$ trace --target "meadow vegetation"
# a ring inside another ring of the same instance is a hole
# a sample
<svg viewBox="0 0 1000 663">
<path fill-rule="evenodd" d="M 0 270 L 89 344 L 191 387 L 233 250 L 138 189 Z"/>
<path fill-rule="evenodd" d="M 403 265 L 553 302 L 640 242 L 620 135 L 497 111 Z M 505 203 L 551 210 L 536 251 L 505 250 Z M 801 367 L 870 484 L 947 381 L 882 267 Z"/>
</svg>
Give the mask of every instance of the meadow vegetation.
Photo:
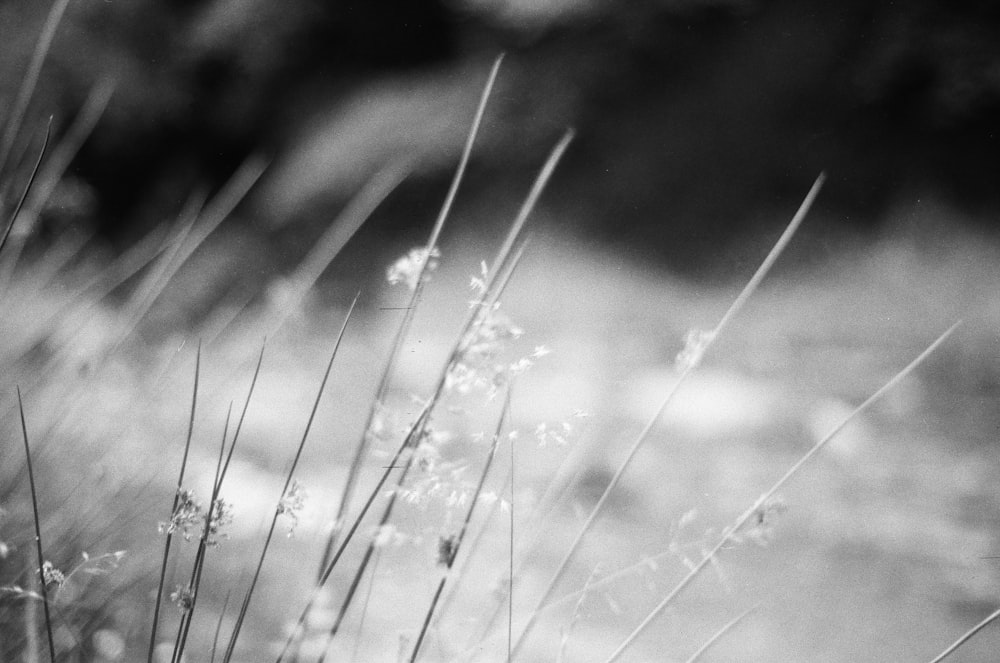
<svg viewBox="0 0 1000 663">
<path fill-rule="evenodd" d="M 374 291 L 338 292 L 331 307 L 313 294 L 322 275 L 367 216 L 406 174 L 397 163 L 372 178 L 304 261 L 264 292 L 215 298 L 196 320 L 177 326 L 204 263 L 227 262 L 225 245 L 204 248 L 267 167 L 252 158 L 212 197 L 194 193 L 178 218 L 117 255 L 76 229 L 43 238 L 39 222 L 66 166 L 109 98 L 104 89 L 68 130 L 54 132 L 25 113 L 64 2 L 58 1 L 14 103 L 7 107 L 0 155 L 5 229 L 0 264 L 3 307 L 3 462 L 0 473 L 0 659 L 32 661 L 460 661 L 931 660 L 986 660 L 998 641 L 989 631 L 1000 589 L 995 445 L 999 260 L 991 244 L 956 234 L 927 246 L 919 236 L 886 239 L 844 256 L 772 275 L 822 191 L 821 174 L 784 232 L 740 285 L 686 283 L 554 233 L 527 232 L 573 132 L 555 141 L 507 232 L 495 248 L 463 236 L 450 215 L 502 62 L 491 70 L 452 184 L 424 243 L 369 276 L 384 282 Z"/>
</svg>

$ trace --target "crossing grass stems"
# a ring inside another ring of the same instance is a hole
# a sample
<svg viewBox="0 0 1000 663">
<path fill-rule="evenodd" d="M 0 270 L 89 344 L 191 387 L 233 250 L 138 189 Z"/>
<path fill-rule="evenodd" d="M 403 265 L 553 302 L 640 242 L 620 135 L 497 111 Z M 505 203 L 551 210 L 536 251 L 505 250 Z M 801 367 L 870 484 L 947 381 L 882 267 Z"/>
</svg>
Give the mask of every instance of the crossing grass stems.
<svg viewBox="0 0 1000 663">
<path fill-rule="evenodd" d="M 378 547 L 378 537 L 392 523 L 393 509 L 425 447 L 434 442 L 434 417 L 457 383 L 477 385 L 493 396 L 498 388 L 506 392 L 487 454 L 468 461 L 479 467 L 459 530 L 438 540 L 439 580 L 424 604 L 419 635 L 401 658 L 415 663 L 427 652 L 426 637 L 436 619 L 445 587 L 462 585 L 460 555 L 475 555 L 476 545 L 467 541 L 499 448 L 510 445 L 508 479 L 513 482 L 516 436 L 513 432 L 517 375 L 531 365 L 531 359 L 505 364 L 495 360 L 504 341 L 518 334 L 501 314 L 500 299 L 528 246 L 523 230 L 574 134 L 566 131 L 545 162 L 493 260 L 477 282 L 476 298 L 430 391 L 377 482 L 362 492 L 359 475 L 369 456 L 373 424 L 383 415 L 398 359 L 440 254 L 439 243 L 475 144 L 501 64 L 499 57 L 490 71 L 447 196 L 426 243 L 396 264 L 396 275 L 411 291 L 387 358 L 381 363 L 380 378 L 366 418 L 365 433 L 356 445 L 313 585 L 276 661 L 301 660 L 307 621 L 350 546 L 366 550 L 359 563 L 346 571 L 350 580 L 321 650 L 329 651 Z M 177 480 L 167 519 L 162 522 L 163 544 L 155 594 L 151 599 L 147 661 L 182 662 L 202 587 L 214 580 L 205 570 L 209 553 L 214 554 L 228 520 L 230 502 L 223 498 L 225 480 L 266 355 L 262 344 L 239 418 L 230 437 L 230 403 L 207 507 L 200 507 L 184 484 L 195 422 L 204 351 L 200 342 L 196 351 L 190 409 Z M 582 601 L 587 594 L 618 580 L 646 562 L 599 578 L 593 573 L 584 587 L 555 597 L 582 545 L 635 457 L 681 388 L 734 317 L 741 312 L 806 217 L 824 182 L 821 174 L 787 228 L 752 278 L 712 330 L 691 334 L 677 365 L 679 376 L 632 445 L 529 612 L 520 616 L 513 610 L 515 585 L 512 538 L 507 593 L 495 599 L 495 615 L 507 605 L 506 643 L 493 649 L 496 659 L 519 660 L 539 621 L 556 606 L 577 600 L 577 607 L 559 646 L 559 661 L 564 657 Z M 98 308 L 104 296 L 137 272 L 146 275 L 122 309 L 126 322 L 100 359 L 99 366 L 118 352 L 181 266 L 244 197 L 266 168 L 266 160 L 255 157 L 208 203 L 197 193 L 171 232 L 158 231 L 104 269 L 77 295 L 76 316 Z M 55 1 L 13 105 L 7 108 L 0 146 L 0 182 L 6 195 L 21 188 L 7 214 L 0 245 L 0 257 L 12 268 L 18 260 L 7 241 L 18 224 L 33 190 L 51 191 L 55 182 L 39 180 L 54 136 L 50 120 L 27 177 L 20 177 L 9 156 L 24 127 L 27 109 L 68 0 Z M 619 660 L 684 589 L 751 525 L 756 517 L 849 422 L 912 373 L 955 332 L 956 323 L 797 460 L 783 475 L 728 526 L 709 550 L 607 658 L 608 663 Z M 36 556 L 32 570 L 26 572 L 28 587 L 5 586 L 0 602 L 12 597 L 42 603 L 48 660 L 77 660 L 82 642 L 56 644 L 54 631 L 75 626 L 59 622 L 52 598 L 64 581 L 48 560 L 42 534 L 45 485 L 36 482 L 29 439 L 33 384 L 23 399 L 20 385 L 15 388 L 29 483 Z M 295 517 L 303 498 L 295 474 L 342 341 L 351 331 L 351 314 L 359 299 L 355 297 L 336 337 L 297 448 L 287 470 L 263 542 L 227 639 L 223 627 L 232 587 L 214 629 L 210 659 L 233 660 L 278 521 Z M 198 547 L 185 584 L 169 595 L 182 614 L 171 647 L 160 647 L 161 608 L 168 600 L 166 583 L 179 533 L 187 536 L 188 528 L 198 530 Z M 321 253 L 310 257 L 308 287 L 333 259 L 363 219 L 394 187 L 402 171 L 396 169 L 360 206 L 348 232 L 330 236 Z M 765 606 L 756 606 L 726 623 L 686 660 L 694 661 Z M 948 646 L 932 663 L 943 660 L 999 616 L 999 609 Z M 11 656 L 19 646 L 28 660 L 37 660 L 37 637 L 27 632 L 20 645 L 4 644 Z M 288 309 L 269 312 L 269 328 L 276 329 L 289 317 Z M 374 535 L 362 527 L 380 507 Z M 25 609 L 25 631 L 36 629 L 31 610 Z M 15 265 L 21 270 L 41 269 L 38 262 Z M 498 637 L 486 632 L 480 645 Z M 107 102 L 106 86 L 97 97 Z M 36 375 L 52 375 L 43 367 Z M 362 507 L 350 508 L 360 497 Z"/>
</svg>

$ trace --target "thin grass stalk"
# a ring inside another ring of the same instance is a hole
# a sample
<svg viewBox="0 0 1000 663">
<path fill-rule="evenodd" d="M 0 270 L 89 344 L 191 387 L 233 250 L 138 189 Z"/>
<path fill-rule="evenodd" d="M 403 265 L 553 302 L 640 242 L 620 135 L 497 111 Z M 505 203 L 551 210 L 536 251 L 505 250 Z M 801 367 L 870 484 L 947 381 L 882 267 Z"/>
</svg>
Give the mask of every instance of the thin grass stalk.
<svg viewBox="0 0 1000 663">
<path fill-rule="evenodd" d="M 67 298 L 67 303 L 60 307 L 41 325 L 46 335 L 51 336 L 60 326 L 67 327 L 71 324 L 67 322 L 71 315 L 81 315 L 92 308 L 105 297 L 141 270 L 169 247 L 164 242 L 166 231 L 164 226 L 158 226 L 143 237 L 95 275 L 85 280 L 82 285 L 71 291 L 71 296 Z"/>
<path fill-rule="evenodd" d="M 953 653 L 981 630 L 1000 617 L 1000 609 L 999 608 L 987 617 L 960 637 L 952 644 L 929 663 L 938 663 Z"/>
<path fill-rule="evenodd" d="M 219 615 L 214 632 L 212 648 L 211 647 L 210 663 L 215 663 L 215 659 L 216 655 L 223 621 L 231 596 L 231 591 L 227 591 L 222 608 Z"/>
<path fill-rule="evenodd" d="M 759 498 L 725 530 L 717 543 L 688 573 L 619 646 L 605 663 L 616 662 L 654 620 L 664 611 L 680 593 L 718 554 L 737 534 L 773 497 L 787 482 L 799 472 L 804 465 L 814 457 L 855 418 L 878 401 L 926 360 L 957 328 L 961 323 L 957 322 L 942 334 L 910 363 L 848 415 L 825 436 L 817 442 L 796 462 Z"/>
<path fill-rule="evenodd" d="M 359 297 L 360 292 L 351 303 L 333 348 L 302 436 L 295 453 L 284 484 L 278 504 L 272 517 L 266 538 L 253 575 L 239 611 L 234 629 L 227 646 L 223 661 L 229 663 L 234 652 L 250 602 L 252 597 L 276 527 L 278 518 L 281 514 L 281 501 L 287 493 L 310 432 L 335 359 Z"/>
<path fill-rule="evenodd" d="M 25 212 L 31 219 L 32 224 L 58 185 L 69 166 L 91 134 L 107 108 L 116 86 L 113 79 L 104 79 L 93 87 L 73 121 L 55 147 L 40 174 L 39 183 L 27 201 Z"/>
<path fill-rule="evenodd" d="M 485 314 L 495 303 L 505 288 L 523 255 L 527 243 L 522 243 L 512 256 L 512 248 L 523 226 L 566 148 L 573 137 L 573 131 L 567 131 L 550 154 L 517 217 L 511 227 L 487 277 L 485 291 L 468 315 L 458 335 L 430 398 L 426 401 L 420 413 L 408 430 L 399 448 L 380 479 L 333 558 L 327 565 L 326 569 L 307 602 L 307 607 L 300 616 L 282 651 L 277 658 L 277 663 L 281 663 L 300 633 L 307 614 L 318 598 L 322 588 L 342 554 L 405 450 L 414 445 L 421 435 L 432 410 L 443 393 L 448 375 L 466 348 L 473 333 L 485 321 Z M 371 557 L 371 546 L 357 569 L 352 585 L 355 589 Z M 403 483 L 412 459 L 412 455 L 403 470 L 399 483 Z M 395 492 L 386 507 L 386 513 L 391 513 Z M 384 514 L 382 520 L 388 520 Z"/>
<path fill-rule="evenodd" d="M 381 561 L 381 550 L 376 550 L 375 557 L 369 577 L 369 581 L 366 589 L 365 596 L 362 602 L 362 608 L 351 657 L 350 660 L 353 663 L 357 661 L 366 622 L 367 614 L 367 609 L 372 597 L 379 565 Z M 294 657 L 291 663 L 296 663 Z"/>
<path fill-rule="evenodd" d="M 248 284 L 240 284 L 230 289 L 226 294 L 225 299 L 218 304 L 206 317 L 200 326 L 201 334 L 206 340 L 206 345 L 212 347 L 227 332 L 238 318 L 248 307 L 258 293 L 257 288 Z"/>
<path fill-rule="evenodd" d="M 337 564 L 360 526 L 375 500 L 380 494 L 384 485 L 402 457 L 405 450 L 410 447 L 410 437 L 406 436 L 392 458 L 386 466 L 385 470 L 376 485 L 369 494 L 365 504 L 355 519 L 351 527 L 341 542 L 336 552 L 328 563 L 319 581 L 314 587 L 292 631 L 289 635 L 283 648 L 276 659 L 276 663 L 281 663 L 297 641 L 303 630 L 306 618 L 313 608 L 320 595 L 322 590 Z M 429 403 L 425 405 L 411 431 L 416 430 L 425 417 L 429 416 Z"/>
<path fill-rule="evenodd" d="M 609 498 L 640 449 L 645 443 L 676 394 L 697 365 L 698 361 L 686 362 L 679 376 L 635 440 L 565 554 L 547 585 L 519 637 L 514 649 L 515 657 L 534 628 L 539 612 L 547 604 L 580 547 L 584 538 L 597 520 Z M 825 175 L 821 174 L 814 183 L 793 218 L 757 270 L 714 328 L 708 335 L 700 351 L 702 356 L 743 307 L 790 241 L 811 207 L 825 180 Z"/>
<path fill-rule="evenodd" d="M 80 256 L 83 250 L 94 238 L 96 234 L 92 229 L 87 229 L 82 232 L 66 232 L 56 239 L 52 246 L 46 248 L 45 252 L 40 261 L 32 266 L 31 277 L 38 285 L 39 290 L 62 286 L 61 282 L 58 286 L 55 281 L 67 268 L 74 259 Z"/>
<path fill-rule="evenodd" d="M 235 209 L 262 175 L 267 166 L 267 162 L 259 157 L 251 157 L 244 162 L 223 187 L 198 214 L 189 231 L 184 233 L 182 241 L 177 245 L 163 264 L 162 271 L 156 272 L 156 279 L 150 283 L 148 293 L 136 311 L 134 311 L 121 335 L 108 354 L 113 354 L 132 332 L 163 292 L 180 269 L 207 238 Z"/>
<path fill-rule="evenodd" d="M 197 191 L 189 196 L 176 220 L 174 234 L 167 240 L 168 248 L 159 257 L 144 276 L 131 295 L 123 313 L 125 323 L 122 335 L 126 336 L 150 308 L 165 284 L 171 277 L 177 257 L 205 206 L 207 195 L 205 191 Z"/>
<path fill-rule="evenodd" d="M 760 602 L 738 615 L 723 626 L 717 631 L 697 650 L 687 659 L 685 663 L 695 663 L 713 646 L 733 628 L 741 622 L 759 607 Z"/>
<path fill-rule="evenodd" d="M 501 258 L 491 267 L 491 271 L 499 272 L 503 268 L 506 258 L 510 255 L 524 225 L 531 214 L 563 155 L 575 136 L 575 130 L 569 129 L 563 135 L 551 152 L 542 169 L 534 182 L 511 227 L 499 252 Z"/>
<path fill-rule="evenodd" d="M 509 446 L 510 462 L 510 496 L 509 531 L 508 574 L 509 574 L 508 593 L 507 648 L 507 663 L 511 663 L 513 652 L 513 607 L 514 585 L 514 553 L 515 531 L 515 481 L 516 475 L 515 446 L 512 439 Z"/>
<path fill-rule="evenodd" d="M 510 581 L 508 597 L 512 597 L 513 586 L 512 581 L 514 574 L 513 558 L 514 554 L 514 532 L 513 505 L 515 470 L 515 456 L 512 442 L 510 456 L 509 483 L 511 492 L 510 515 L 510 567 L 508 571 L 508 577 Z M 476 308 L 482 310 L 489 311 L 497 300 L 500 294 L 505 288 L 523 254 L 528 240 L 526 239 L 515 253 L 508 266 L 506 272 L 499 276 L 500 284 L 497 289 L 497 294 L 488 297 L 489 305 L 484 304 L 481 299 Z M 483 639 L 491 631 L 503 605 L 502 602 L 497 604 L 496 609 L 487 624 L 483 632 Z M 455 357 L 461 356 L 456 349 Z M 508 611 L 511 615 L 513 611 Z"/>
<path fill-rule="evenodd" d="M 51 117 L 50 117 L 42 144 L 28 180 L 0 239 L 0 253 L 2 251 L 7 242 L 14 225 L 20 213 L 36 179 L 43 159 L 45 155 L 51 136 Z"/>
<path fill-rule="evenodd" d="M 583 446 L 575 446 L 573 452 L 561 459 L 557 470 L 537 505 L 527 516 L 527 523 L 520 528 L 531 532 L 529 543 L 521 545 L 516 564 L 507 577 L 516 577 L 531 562 L 533 553 L 540 545 L 544 539 L 544 528 L 540 528 L 537 524 L 544 522 L 552 516 L 559 504 L 568 494 L 582 472 L 582 464 L 574 462 L 574 458 L 584 458 L 587 454 L 587 448 Z M 478 636 L 469 638 L 465 646 L 468 651 L 478 642 L 485 640 L 492 632 L 509 596 L 505 594 L 497 597 L 492 608 L 492 612 Z M 542 611 L 568 600 L 579 597 L 585 590 L 579 590 L 569 597 L 565 596 L 552 601 Z M 592 587 L 602 584 L 607 578 L 591 579 Z M 502 485 L 507 486 L 511 479 L 509 475 Z M 578 465 L 574 472 L 567 469 Z"/>
<path fill-rule="evenodd" d="M 510 409 L 510 387 L 508 386 L 503 405 L 488 455 L 464 518 L 464 520 L 451 550 L 446 550 L 444 562 L 445 570 L 441 577 L 427 612 L 410 658 L 410 663 L 416 663 L 423 642 L 443 591 L 453 567 L 456 558 L 460 551 L 488 475 L 493 463 L 501 436 L 505 426 L 509 421 Z"/>
<path fill-rule="evenodd" d="M 598 572 L 599 566 L 593 569 L 589 575 L 583 591 L 577 601 L 575 606 L 569 623 L 563 631 L 559 649 L 554 663 L 563 663 L 571 636 L 581 617 L 583 605 L 595 576 Z"/>
<path fill-rule="evenodd" d="M 196 362 L 194 382 L 189 422 L 182 460 L 172 506 L 167 522 L 171 521 L 178 506 L 188 459 L 195 418 L 200 374 L 201 346 L 199 341 L 196 357 Z M 172 541 L 172 533 L 168 527 L 165 539 L 164 550 L 154 606 L 149 648 L 148 647 L 147 663 L 153 663 L 154 654 L 160 609 L 168 565 L 169 554 Z"/>
<path fill-rule="evenodd" d="M 429 402 L 435 404 L 443 392 L 450 372 L 466 351 L 474 336 L 504 291 L 524 252 L 527 242 L 522 242 L 515 251 L 515 245 L 528 218 L 535 207 L 550 178 L 574 136 L 574 130 L 567 130 L 554 147 L 535 180 L 488 271 L 484 293 L 471 308 L 445 364 Z M 415 432 L 411 429 L 410 436 Z"/>
<path fill-rule="evenodd" d="M 174 264 L 174 272 L 187 261 L 194 252 L 218 227 L 224 220 L 230 216 L 240 202 L 244 200 L 249 192 L 268 167 L 268 161 L 259 155 L 254 155 L 244 161 L 217 194 L 213 197 L 199 217 L 201 223 L 196 226 L 189 241 L 181 252 Z"/>
<path fill-rule="evenodd" d="M 409 174 L 411 167 L 407 161 L 395 161 L 376 173 L 350 201 L 346 207 L 316 242 L 314 246 L 287 281 L 291 286 L 291 296 L 282 300 L 280 309 L 270 322 L 269 335 L 274 335 L 301 304 L 307 294 L 347 243 L 381 204 Z"/>
<path fill-rule="evenodd" d="M 39 215 L 81 147 L 90 135 L 108 105 L 114 89 L 114 83 L 109 80 L 104 80 L 93 88 L 73 122 L 52 151 L 44 166 L 39 173 L 38 182 L 25 204 L 22 216 L 29 232 L 33 230 Z M 8 263 L 2 280 L 7 281 L 24 247 L 25 242 L 23 235 L 19 240 L 17 236 L 11 250 L 13 257 Z"/>
<path fill-rule="evenodd" d="M 415 445 L 422 435 L 430 414 L 444 390 L 447 376 L 460 356 L 466 339 L 485 320 L 480 310 L 485 307 L 484 295 L 467 318 L 451 352 L 432 395 L 425 403 L 420 413 L 408 430 L 401 444 L 375 487 L 370 493 L 365 505 L 357 516 L 352 526 L 329 563 L 313 592 L 276 662 L 281 662 L 300 633 L 307 615 L 318 598 L 321 590 L 388 478 L 406 450 Z M 492 292 L 487 301 L 494 302 L 507 285 L 523 254 L 526 244 L 522 244 L 508 262 L 504 271 L 493 270 L 492 275 L 487 285 L 487 293 Z M 356 572 L 356 579 L 363 574 L 371 555 L 366 555 Z M 404 481 L 412 461 L 411 455 L 403 468 L 398 485 Z M 395 498 L 395 491 L 386 508 L 386 513 L 391 513 Z M 388 519 L 384 513 L 381 519 L 383 525 Z M 507 256 L 499 255 L 498 259 Z"/>
<path fill-rule="evenodd" d="M 410 429 L 400 450 L 416 445 L 417 441 L 422 438 L 429 417 L 444 391 L 447 378 L 453 367 L 463 354 L 474 333 L 484 322 L 489 312 L 506 286 L 523 253 L 524 245 L 514 254 L 514 258 L 509 262 L 510 247 L 506 242 L 499 255 L 498 262 L 503 268 L 493 268 L 491 277 L 488 281 L 487 293 L 484 297 L 487 305 L 474 308 L 458 341 L 446 364 L 445 370 L 441 373 L 437 387 L 425 406 L 422 415 Z M 372 539 L 355 573 L 349 588 L 333 625 L 328 633 L 324 654 L 316 663 L 323 663 L 326 651 L 339 629 L 353 600 L 357 588 L 375 549 Z M 413 463 L 415 456 L 411 453 L 406 460 L 399 477 L 397 489 L 393 491 L 384 508 L 378 527 L 383 528 L 390 519 L 397 500 L 398 490 L 405 482 Z M 518 231 L 523 222 L 515 224 Z M 563 144 L 568 144 L 568 139 Z M 533 197 L 537 200 L 537 194 Z"/>
<path fill-rule="evenodd" d="M 266 344 L 266 337 L 262 342 L 248 392 L 236 426 L 231 444 L 224 463 L 217 477 L 214 490 L 218 493 L 225 478 L 237 443 L 260 372 Z"/>
<path fill-rule="evenodd" d="M 40 590 L 44 612 L 45 628 L 51 663 L 55 663 L 56 658 L 46 583 L 46 579 L 39 512 L 29 441 L 20 388 L 16 387 L 20 419 L 23 436 L 33 514 Z"/>
<path fill-rule="evenodd" d="M 371 539 L 368 543 L 366 550 L 359 565 L 356 570 L 333 624 L 328 632 L 322 655 L 317 659 L 317 663 L 324 663 L 327 653 L 343 622 L 352 603 L 358 587 L 376 550 L 375 540 Z M 391 518 L 398 496 L 398 491 L 405 481 L 413 465 L 415 454 L 411 453 L 407 458 L 400 474 L 396 489 L 391 493 L 378 524 L 376 531 L 380 530 L 386 526 Z M 408 435 L 403 448 L 410 448 L 421 438 L 432 408 L 425 406 L 426 416 L 420 418 L 421 423 L 419 427 L 414 427 L 410 431 L 419 431 L 411 442 Z"/>
<path fill-rule="evenodd" d="M 87 322 L 87 315 L 101 299 L 151 261 L 165 252 L 170 245 L 170 238 L 166 238 L 166 244 L 153 251 L 144 246 L 141 253 L 129 256 L 128 265 L 122 264 L 126 269 L 117 274 L 107 274 L 98 281 L 93 281 L 82 289 L 73 300 L 50 317 L 44 325 L 51 328 L 45 335 L 52 338 L 60 326 L 70 332 L 56 344 L 54 354 L 61 354 L 73 345 L 75 336 L 85 329 Z M 120 346 L 131 332 L 141 317 L 137 312 L 141 303 L 137 301 L 137 296 L 149 292 L 148 277 L 139 288 L 137 294 L 132 296 L 131 313 L 123 314 L 125 318 L 130 320 L 120 332 L 116 341 L 107 348 L 99 359 L 98 366 L 102 365 Z M 54 359 L 46 365 L 33 382 L 33 386 L 44 382 L 59 368 Z M 92 288 L 97 289 L 97 293 L 87 298 L 86 291 Z M 61 401 L 60 405 L 65 408 L 69 407 L 69 401 Z M 153 238 L 155 233 L 150 233 L 147 238 Z M 146 243 L 146 238 L 141 243 Z"/>
<path fill-rule="evenodd" d="M 316 663 L 324 663 L 328 651 L 341 626 L 367 567 L 376 549 L 373 541 L 368 546 L 361 561 L 359 572 L 354 575 L 346 593 L 345 597 L 337 616 L 327 635 L 323 650 Z M 388 517 L 384 517 L 380 527 L 388 521 Z M 391 516 L 391 508 L 385 512 L 386 516 Z"/>
<path fill-rule="evenodd" d="M 382 371 L 373 401 L 348 471 L 334 520 L 334 527 L 326 543 L 321 560 L 320 575 L 326 566 L 336 545 L 367 450 L 370 429 L 379 410 L 384 404 L 385 398 L 392 376 L 392 371 L 409 330 L 423 291 L 425 274 L 445 223 L 449 215 L 464 176 L 479 129 L 504 55 L 502 53 L 494 62 L 482 94 L 455 173 L 424 250 L 425 259 L 419 268 L 414 289 L 404 310 L 403 318 L 395 334 L 388 358 Z"/>
<path fill-rule="evenodd" d="M 3 133 L 0 137 L 0 175 L 6 170 L 14 143 L 20 131 L 25 114 L 37 84 L 42 67 L 49 52 L 54 36 L 70 0 L 55 0 L 48 14 L 25 74 L 11 108 L 10 113 L 6 119 Z"/>
<path fill-rule="evenodd" d="M 675 555 L 669 549 L 643 558 L 639 561 L 622 568 L 597 580 L 593 581 L 590 588 L 592 590 L 607 586 L 628 575 L 648 567 L 650 563 Z M 567 593 L 551 601 L 539 610 L 543 614 L 578 598 L 584 589 L 579 589 Z"/>
<path fill-rule="evenodd" d="M 226 443 L 233 405 L 230 401 L 225 421 L 211 495 L 191 575 L 188 586 L 191 593 L 191 605 L 182 616 L 180 627 L 181 634 L 178 645 L 173 653 L 172 660 L 176 663 L 181 661 L 197 602 L 201 580 L 208 548 L 211 543 L 210 538 L 214 521 L 222 516 L 221 509 L 216 513 L 218 496 L 221 485 L 220 476 L 224 458 L 226 454 Z"/>
<path fill-rule="evenodd" d="M 490 506 L 481 526 L 467 546 L 468 553 L 463 557 L 462 562 L 458 564 L 457 576 L 461 578 L 466 575 L 467 569 L 476 555 L 492 522 L 500 509 L 501 499 L 497 499 Z M 460 586 L 456 583 L 451 586 L 435 616 L 435 627 L 446 618 L 458 596 Z M 509 468 L 507 473 L 499 483 L 501 493 L 505 493 L 512 477 Z"/>
</svg>

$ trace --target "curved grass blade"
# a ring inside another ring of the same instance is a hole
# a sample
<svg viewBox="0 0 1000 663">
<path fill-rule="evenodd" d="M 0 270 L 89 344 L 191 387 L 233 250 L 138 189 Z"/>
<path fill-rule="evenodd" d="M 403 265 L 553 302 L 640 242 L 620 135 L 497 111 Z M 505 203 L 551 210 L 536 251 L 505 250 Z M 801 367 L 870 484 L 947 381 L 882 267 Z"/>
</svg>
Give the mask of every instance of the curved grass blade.
<svg viewBox="0 0 1000 663">
<path fill-rule="evenodd" d="M 5 123 L 4 131 L 0 139 L 0 175 L 6 168 L 13 145 L 21 128 L 25 113 L 31 100 L 39 78 L 42 67 L 49 52 L 54 36 L 70 0 L 55 0 L 47 16 L 28 67 Z"/>
<path fill-rule="evenodd" d="M 21 215 L 23 224 L 27 224 L 29 232 L 34 229 L 38 216 L 56 188 L 73 159 L 92 132 L 107 106 L 114 90 L 114 82 L 106 78 L 93 88 L 70 126 L 56 145 L 40 170 L 30 195 L 26 199 Z M 23 237 L 19 238 L 15 235 L 15 241 L 11 249 L 13 256 L 9 261 L 3 274 L 3 282 L 7 282 L 24 246 Z"/>
<path fill-rule="evenodd" d="M 0 253 L 2 251 L 7 242 L 14 225 L 20 213 L 36 179 L 50 140 L 51 134 L 51 125 L 52 119 L 50 117 L 41 149 L 40 149 L 27 183 L 11 216 L 0 239 Z"/>
</svg>

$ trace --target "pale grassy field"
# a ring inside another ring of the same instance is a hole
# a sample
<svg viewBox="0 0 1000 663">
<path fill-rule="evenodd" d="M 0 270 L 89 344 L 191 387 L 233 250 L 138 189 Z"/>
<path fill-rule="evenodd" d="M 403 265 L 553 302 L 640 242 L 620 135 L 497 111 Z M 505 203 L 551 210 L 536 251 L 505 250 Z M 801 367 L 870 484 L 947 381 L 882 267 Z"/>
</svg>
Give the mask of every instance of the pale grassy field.
<svg viewBox="0 0 1000 663">
<path fill-rule="evenodd" d="M 958 318 L 965 324 L 930 361 L 842 433 L 780 493 L 784 507 L 742 544 L 732 546 L 641 636 L 624 661 L 684 661 L 729 619 L 759 602 L 758 609 L 714 646 L 705 661 L 928 660 L 995 607 L 1000 593 L 998 465 L 996 449 L 1000 305 L 997 248 L 958 231 L 945 235 L 898 233 L 854 251 L 811 258 L 809 245 L 796 245 L 800 266 L 779 268 L 710 352 L 658 424 L 556 591 L 557 597 L 645 559 L 636 572 L 546 613 L 521 660 L 603 661 L 732 521 L 819 438 Z M 235 508 L 227 539 L 210 550 L 201 601 L 188 646 L 189 661 L 206 660 L 225 597 L 232 594 L 221 628 L 226 635 L 247 582 L 344 312 L 309 299 L 276 332 L 265 308 L 211 339 L 204 328 L 163 332 L 182 291 L 166 293 L 147 321 L 111 353 L 124 313 L 102 303 L 82 323 L 59 307 L 72 300 L 75 270 L 46 274 L 43 259 L 14 279 L 5 295 L 5 358 L 3 501 L 3 584 L 30 585 L 32 534 L 13 389 L 20 383 L 33 442 L 47 557 L 67 572 L 85 551 L 92 556 L 126 550 L 116 570 L 91 577 L 78 573 L 53 600 L 65 619 L 55 632 L 68 660 L 144 660 L 162 541 L 156 525 L 167 517 L 187 423 L 197 338 L 204 338 L 201 383 L 187 487 L 208 493 L 228 403 L 244 399 L 264 329 L 273 330 L 224 496 Z M 514 524 L 514 635 L 636 434 L 675 379 L 674 361 L 688 329 L 714 326 L 753 268 L 712 284 L 685 281 L 596 246 L 545 233 L 534 240 L 503 298 L 503 308 L 525 333 L 505 351 L 510 362 L 546 348 L 512 388 L 511 427 L 517 430 L 513 500 L 509 491 L 510 449 L 504 444 L 486 485 L 500 508 L 484 504 L 472 522 L 478 543 L 427 642 L 423 660 L 506 660 L 508 611 L 500 609 L 491 636 L 480 640 L 508 574 L 511 516 Z M 234 661 L 272 661 L 309 592 L 345 476 L 406 294 L 385 284 L 366 291 L 348 330 L 297 474 L 310 495 L 292 537 L 279 536 L 272 547 Z M 454 504 L 482 464 L 500 403 L 476 392 L 450 399 L 435 421 L 440 456 L 413 477 L 421 498 L 398 508 L 388 544 L 380 548 L 363 624 L 356 604 L 327 660 L 392 661 L 411 646 L 442 569 L 435 562 L 438 537 L 455 529 L 462 504 Z M 361 487 L 370 486 L 433 382 L 467 307 L 469 278 L 493 249 L 479 241 L 447 240 L 393 382 L 385 432 L 368 461 Z M 30 600 L 3 603 L 4 646 L 16 647 L 32 623 Z M 987 661 L 1000 643 L 994 627 L 967 644 L 953 660 Z M 334 609 L 371 529 L 332 577 L 328 608 Z M 196 544 L 183 544 L 167 588 L 181 582 Z M 160 637 L 171 642 L 178 612 L 167 604 Z M 554 478 L 569 479 L 564 497 L 548 502 L 544 493 Z M 325 282 L 329 301 L 348 302 L 354 293 Z M 118 637 L 127 647 L 118 658 L 98 640 Z M 316 611 L 312 628 L 320 634 L 333 616 Z M 381 281 L 382 265 L 372 265 L 372 282 Z"/>
</svg>

